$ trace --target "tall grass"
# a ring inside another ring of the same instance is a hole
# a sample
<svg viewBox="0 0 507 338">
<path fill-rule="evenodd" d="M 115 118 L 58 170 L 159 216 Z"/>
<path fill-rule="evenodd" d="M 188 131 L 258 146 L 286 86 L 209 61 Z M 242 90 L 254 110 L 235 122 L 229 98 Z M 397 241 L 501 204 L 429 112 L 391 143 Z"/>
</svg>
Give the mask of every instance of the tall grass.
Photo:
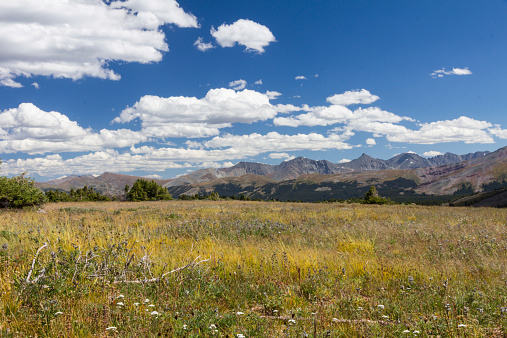
<svg viewBox="0 0 507 338">
<path fill-rule="evenodd" d="M 437 207 L 249 202 L 172 201 L 141 203 L 63 203 L 46 205 L 44 214 L 33 211 L 1 211 L 0 219 L 0 336 L 11 337 L 42 336 L 55 337 L 121 336 L 244 337 L 399 337 L 416 336 L 467 337 L 504 337 L 507 329 L 507 214 L 506 210 Z"/>
</svg>

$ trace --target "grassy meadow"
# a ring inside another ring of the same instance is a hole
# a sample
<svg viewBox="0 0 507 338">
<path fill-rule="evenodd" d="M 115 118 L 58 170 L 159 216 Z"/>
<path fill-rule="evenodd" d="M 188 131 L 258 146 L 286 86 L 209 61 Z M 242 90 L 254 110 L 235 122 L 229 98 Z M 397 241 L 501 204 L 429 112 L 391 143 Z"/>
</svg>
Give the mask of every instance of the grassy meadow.
<svg viewBox="0 0 507 338">
<path fill-rule="evenodd" d="M 505 337 L 507 330 L 507 209 L 364 205 L 221 201 L 170 201 L 158 202 L 59 203 L 46 205 L 43 212 L 0 210 L 0 337 L 158 337 Z"/>
</svg>

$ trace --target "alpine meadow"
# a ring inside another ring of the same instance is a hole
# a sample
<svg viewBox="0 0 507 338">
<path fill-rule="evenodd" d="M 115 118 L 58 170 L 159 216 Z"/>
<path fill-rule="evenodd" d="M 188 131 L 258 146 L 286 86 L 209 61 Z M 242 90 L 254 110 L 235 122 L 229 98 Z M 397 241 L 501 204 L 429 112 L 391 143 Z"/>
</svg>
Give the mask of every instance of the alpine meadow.
<svg viewBox="0 0 507 338">
<path fill-rule="evenodd" d="M 0 0 L 0 338 L 176 337 L 269 338 L 367 337 L 506 338 L 507 328 L 507 0 L 326 0 Z"/>
</svg>

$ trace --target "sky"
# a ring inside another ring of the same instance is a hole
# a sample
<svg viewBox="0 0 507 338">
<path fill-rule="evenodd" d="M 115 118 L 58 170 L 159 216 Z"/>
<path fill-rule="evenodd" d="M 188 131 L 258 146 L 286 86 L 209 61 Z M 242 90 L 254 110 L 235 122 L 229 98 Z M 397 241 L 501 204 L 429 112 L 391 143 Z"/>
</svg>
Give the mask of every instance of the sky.
<svg viewBox="0 0 507 338">
<path fill-rule="evenodd" d="M 458 154 L 497 149 L 507 145 L 507 0 L 383 0 L 292 0 L 268 1 L 218 0 L 1 0 L 0 5 L 0 175 L 12 176 L 24 172 L 39 181 L 70 175 L 100 174 L 110 172 L 156 178 L 172 178 L 198 169 L 228 167 L 242 161 L 276 164 L 299 156 L 338 163 L 350 161 L 365 153 L 376 158 L 387 159 L 406 151 L 429 157 L 449 152 Z"/>
</svg>

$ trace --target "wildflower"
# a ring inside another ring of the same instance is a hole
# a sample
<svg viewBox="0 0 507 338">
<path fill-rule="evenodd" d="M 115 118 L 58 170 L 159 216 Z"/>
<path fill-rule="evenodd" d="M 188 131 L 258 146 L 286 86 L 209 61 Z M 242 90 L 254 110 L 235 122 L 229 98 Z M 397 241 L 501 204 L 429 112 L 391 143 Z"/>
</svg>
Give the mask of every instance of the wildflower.
<svg viewBox="0 0 507 338">
<path fill-rule="evenodd" d="M 211 324 L 209 328 L 209 329 L 213 329 L 211 330 L 216 329 L 216 325 L 212 324 Z"/>
<path fill-rule="evenodd" d="M 380 316 L 385 319 L 389 319 L 389 316 L 385 315 L 382 315 L 384 316 Z"/>
<path fill-rule="evenodd" d="M 362 307 L 358 307 L 357 311 L 358 310 L 359 311 L 363 311 L 363 308 Z"/>
<path fill-rule="evenodd" d="M 297 322 L 293 319 L 289 319 L 291 320 L 288 320 L 289 325 L 295 324 Z"/>
<path fill-rule="evenodd" d="M 339 322 L 339 319 L 335 318 L 332 318 L 332 321 L 335 322 Z"/>
<path fill-rule="evenodd" d="M 379 309 L 383 309 L 386 307 L 384 305 L 380 304 L 377 306 Z"/>
<path fill-rule="evenodd" d="M 43 289 L 46 289 L 50 287 L 47 285 L 43 285 Z"/>
<path fill-rule="evenodd" d="M 316 312 L 312 312 L 311 315 L 314 316 L 317 314 Z"/>
<path fill-rule="evenodd" d="M 155 305 L 151 304 L 149 305 L 147 306 L 149 307 L 155 307 Z"/>
<path fill-rule="evenodd" d="M 145 299 L 144 303 L 148 303 L 151 301 L 149 299 Z"/>
<path fill-rule="evenodd" d="M 412 334 L 418 334 L 421 332 L 416 330 L 412 332 L 414 333 Z"/>
<path fill-rule="evenodd" d="M 158 316 L 159 314 L 159 312 L 155 311 L 154 311 L 149 314 L 153 316 Z"/>
<path fill-rule="evenodd" d="M 410 330 L 405 330 L 401 333 L 410 333 Z"/>
<path fill-rule="evenodd" d="M 245 335 L 243 334 L 237 334 L 237 336 L 235 337 L 240 338 L 245 338 Z"/>
<path fill-rule="evenodd" d="M 235 315 L 239 315 L 237 316 L 242 315 L 245 313 L 239 311 L 235 313 L 237 314 Z"/>
<path fill-rule="evenodd" d="M 120 295 L 115 298 L 117 299 L 121 299 L 119 298 L 123 299 L 124 297 L 124 295 L 120 294 Z"/>
<path fill-rule="evenodd" d="M 273 310 L 273 313 L 278 313 L 280 311 L 276 310 Z"/>
<path fill-rule="evenodd" d="M 183 329 L 186 330 L 188 326 L 185 324 L 184 326 L 183 324 Z"/>
<path fill-rule="evenodd" d="M 139 303 L 134 303 L 133 305 L 135 306 L 139 306 L 141 304 Z"/>
<path fill-rule="evenodd" d="M 117 327 L 111 326 L 112 327 L 108 327 L 107 326 L 106 331 L 116 331 L 117 329 Z"/>
<path fill-rule="evenodd" d="M 64 313 L 60 311 L 59 311 L 55 313 L 55 317 L 57 315 L 61 315 Z"/>
<path fill-rule="evenodd" d="M 119 302 L 115 305 L 120 306 L 124 306 L 124 303 L 123 302 Z"/>
<path fill-rule="evenodd" d="M 465 328 L 468 326 L 465 324 L 460 324 L 459 323 L 458 328 Z"/>
</svg>

